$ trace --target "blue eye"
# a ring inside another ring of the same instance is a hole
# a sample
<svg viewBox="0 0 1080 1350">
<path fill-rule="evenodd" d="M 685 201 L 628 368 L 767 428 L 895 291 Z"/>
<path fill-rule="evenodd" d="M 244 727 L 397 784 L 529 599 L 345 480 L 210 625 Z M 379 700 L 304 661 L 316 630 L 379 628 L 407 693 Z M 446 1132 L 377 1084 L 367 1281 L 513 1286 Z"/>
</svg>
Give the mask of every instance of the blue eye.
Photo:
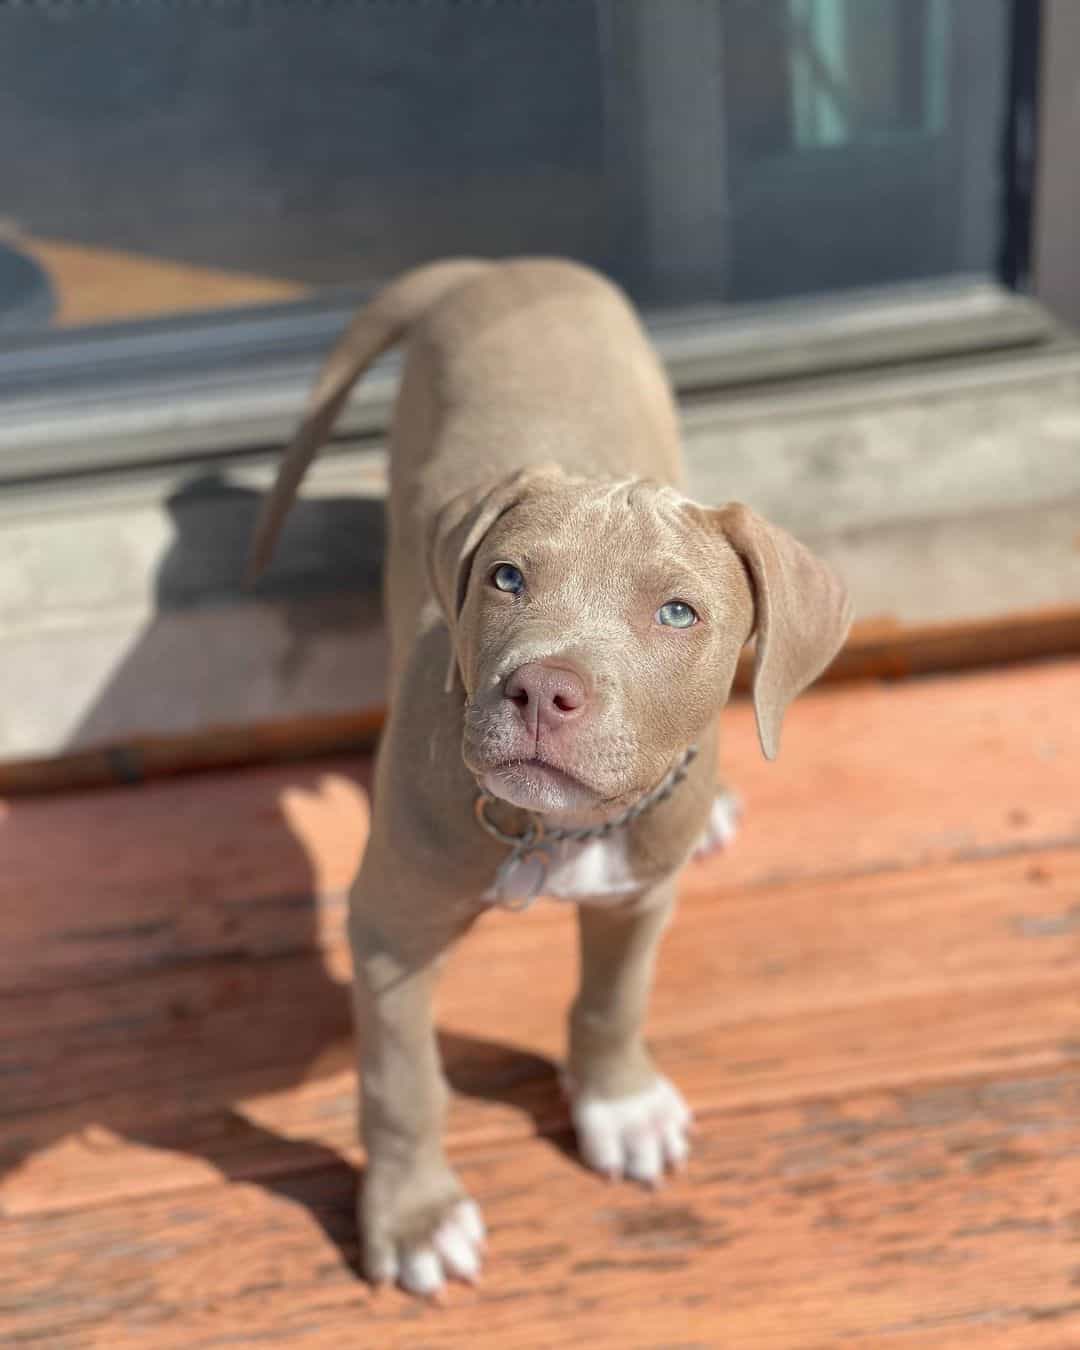
<svg viewBox="0 0 1080 1350">
<path fill-rule="evenodd" d="M 695 625 L 699 621 L 699 617 L 692 607 L 684 602 L 676 600 L 666 602 L 657 612 L 656 619 L 661 625 L 677 628 L 688 628 Z"/>
<path fill-rule="evenodd" d="M 524 577 L 518 568 L 510 564 L 501 564 L 495 568 L 491 575 L 492 584 L 499 590 L 516 595 L 521 593 L 524 589 Z"/>
</svg>

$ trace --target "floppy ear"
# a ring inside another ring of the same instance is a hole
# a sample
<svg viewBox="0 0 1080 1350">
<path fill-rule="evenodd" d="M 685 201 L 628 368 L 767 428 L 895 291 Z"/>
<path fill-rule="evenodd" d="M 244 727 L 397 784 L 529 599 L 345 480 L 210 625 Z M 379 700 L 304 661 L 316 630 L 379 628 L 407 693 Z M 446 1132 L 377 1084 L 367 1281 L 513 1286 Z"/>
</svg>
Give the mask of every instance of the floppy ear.
<svg viewBox="0 0 1080 1350">
<path fill-rule="evenodd" d="M 791 536 L 740 504 L 732 503 L 711 513 L 714 527 L 718 527 L 742 561 L 749 577 L 754 601 L 756 645 L 752 692 L 759 739 L 764 756 L 772 761 L 777 755 L 783 717 L 789 703 L 826 668 L 843 644 L 852 620 L 852 607 L 843 584 L 828 567 Z"/>
<path fill-rule="evenodd" d="M 494 483 L 468 489 L 450 500 L 438 514 L 427 554 L 429 578 L 450 631 L 451 650 L 445 685 L 446 692 L 451 692 L 459 668 L 456 636 L 458 618 L 464 603 L 474 557 L 486 534 L 499 518 L 522 501 L 538 487 L 561 476 L 562 470 L 554 463 L 521 469 Z"/>
</svg>

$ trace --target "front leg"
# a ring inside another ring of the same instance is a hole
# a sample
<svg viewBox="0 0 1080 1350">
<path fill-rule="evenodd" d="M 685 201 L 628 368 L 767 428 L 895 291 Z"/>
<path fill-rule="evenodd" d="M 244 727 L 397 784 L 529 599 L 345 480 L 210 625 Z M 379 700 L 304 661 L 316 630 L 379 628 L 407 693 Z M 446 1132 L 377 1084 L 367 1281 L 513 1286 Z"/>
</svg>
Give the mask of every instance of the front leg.
<svg viewBox="0 0 1080 1350">
<path fill-rule="evenodd" d="M 667 881 L 624 906 L 578 906 L 581 965 L 580 988 L 570 1016 L 568 1070 L 573 1119 L 583 1159 L 593 1168 L 613 1177 L 625 1175 L 647 1184 L 658 1185 L 667 1167 L 681 1167 L 688 1155 L 687 1134 L 691 1116 L 678 1090 L 657 1071 L 643 1041 L 642 1029 L 660 939 L 674 906 L 674 880 Z"/>
<path fill-rule="evenodd" d="M 354 995 L 362 1103 L 362 1133 L 368 1159 L 358 1212 L 366 1273 L 374 1283 L 397 1280 L 411 1292 L 437 1296 L 449 1276 L 474 1281 L 479 1272 L 484 1231 L 478 1208 L 466 1195 L 443 1155 L 442 1134 L 448 1094 L 439 1059 L 432 1014 L 432 991 L 443 956 L 463 925 L 431 929 L 421 922 L 405 925 L 398 907 L 379 903 L 368 892 L 362 875 L 353 902 L 349 925 L 354 957 Z"/>
</svg>

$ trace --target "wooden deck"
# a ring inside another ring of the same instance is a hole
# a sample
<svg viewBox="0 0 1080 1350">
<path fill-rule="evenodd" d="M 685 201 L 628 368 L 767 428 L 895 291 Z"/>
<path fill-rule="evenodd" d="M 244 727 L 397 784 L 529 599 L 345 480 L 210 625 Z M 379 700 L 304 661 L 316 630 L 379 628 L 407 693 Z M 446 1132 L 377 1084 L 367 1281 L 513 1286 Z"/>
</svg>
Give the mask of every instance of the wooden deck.
<svg viewBox="0 0 1080 1350">
<path fill-rule="evenodd" d="M 700 1128 L 690 1172 L 656 1194 L 601 1182 L 576 1163 L 554 1069 L 573 978 L 571 914 L 551 904 L 525 916 L 492 915 L 457 953 L 443 988 L 440 1023 L 456 1100 L 449 1147 L 490 1224 L 490 1265 L 478 1291 L 456 1287 L 442 1310 L 371 1290 L 354 1275 L 354 1121 L 342 927 L 345 888 L 365 839 L 369 765 L 347 758 L 0 805 L 0 1343 L 66 1347 L 500 1347 L 950 1347 L 1080 1347 L 1080 661 L 946 678 L 818 690 L 793 709 L 778 765 L 759 761 L 747 705 L 729 711 L 726 762 L 748 805 L 743 833 L 730 855 L 692 868 L 662 962 L 650 1026 L 656 1054 L 696 1107 Z"/>
</svg>

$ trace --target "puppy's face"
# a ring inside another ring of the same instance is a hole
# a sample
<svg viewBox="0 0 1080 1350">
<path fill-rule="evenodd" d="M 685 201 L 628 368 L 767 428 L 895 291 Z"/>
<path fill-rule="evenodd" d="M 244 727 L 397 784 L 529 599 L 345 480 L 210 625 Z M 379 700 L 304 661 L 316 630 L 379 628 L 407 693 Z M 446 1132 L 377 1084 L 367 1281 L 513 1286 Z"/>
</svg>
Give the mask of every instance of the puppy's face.
<svg viewBox="0 0 1080 1350">
<path fill-rule="evenodd" d="M 774 755 L 785 704 L 831 660 L 851 619 L 843 590 L 824 566 L 792 539 L 739 506 L 709 511 L 665 487 L 635 480 L 621 483 L 574 480 L 546 468 L 528 471 L 450 509 L 435 535 L 433 571 L 451 630 L 456 666 L 466 693 L 463 753 L 465 763 L 491 793 L 528 810 L 566 816 L 603 818 L 632 803 L 659 783 L 711 721 L 728 697 L 740 650 L 756 627 L 758 638 L 755 702 L 764 750 Z"/>
<path fill-rule="evenodd" d="M 599 815 L 629 804 L 656 785 L 709 722 L 727 696 L 739 651 L 752 630 L 753 607 L 748 577 L 734 549 L 718 542 L 672 490 L 641 483 L 609 485 L 567 481 L 526 496 L 494 521 L 474 554 L 457 626 L 457 652 L 467 697 L 463 751 L 466 764 L 493 794 L 533 811 Z"/>
</svg>

